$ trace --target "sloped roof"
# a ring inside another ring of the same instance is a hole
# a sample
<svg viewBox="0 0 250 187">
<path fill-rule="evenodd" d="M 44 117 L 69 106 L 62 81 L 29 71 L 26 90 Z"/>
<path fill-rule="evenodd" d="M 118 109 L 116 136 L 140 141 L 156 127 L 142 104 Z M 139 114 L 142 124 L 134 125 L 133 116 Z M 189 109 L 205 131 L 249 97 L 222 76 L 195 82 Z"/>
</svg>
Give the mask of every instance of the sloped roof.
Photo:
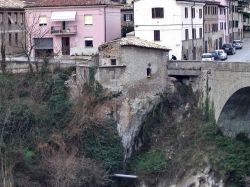
<svg viewBox="0 0 250 187">
<path fill-rule="evenodd" d="M 125 37 L 127 38 L 123 38 L 115 40 L 102 44 L 99 48 L 100 49 L 104 48 L 109 45 L 113 43 L 117 42 L 120 44 L 118 45 L 125 46 L 134 46 L 138 47 L 147 48 L 163 50 L 169 51 L 171 49 L 169 49 L 164 46 L 162 46 L 153 42 L 152 42 L 138 38 L 139 37 Z"/>
<path fill-rule="evenodd" d="M 30 5 L 35 3 L 35 2 L 39 0 L 23 0 L 23 1 L 26 5 Z"/>
<path fill-rule="evenodd" d="M 83 6 L 100 5 L 120 5 L 119 3 L 113 2 L 109 0 L 37 0 L 36 2 L 29 5 L 27 6 L 30 7 L 53 7 L 70 6 Z"/>
<path fill-rule="evenodd" d="M 24 3 L 20 0 L 0 0 L 0 9 L 8 8 L 9 9 L 13 9 L 11 8 L 16 9 L 20 9 L 24 7 Z"/>
</svg>

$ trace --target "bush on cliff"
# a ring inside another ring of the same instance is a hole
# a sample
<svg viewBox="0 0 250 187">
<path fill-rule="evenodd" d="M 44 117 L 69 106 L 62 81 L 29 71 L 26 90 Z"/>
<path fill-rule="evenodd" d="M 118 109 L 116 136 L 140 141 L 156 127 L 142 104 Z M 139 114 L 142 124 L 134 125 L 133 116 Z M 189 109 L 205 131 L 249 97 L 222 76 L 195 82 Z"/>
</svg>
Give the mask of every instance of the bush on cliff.
<svg viewBox="0 0 250 187">
<path fill-rule="evenodd" d="M 140 174 L 142 170 L 148 174 L 152 174 L 158 168 L 157 165 L 161 166 L 165 157 L 157 157 L 163 159 L 162 162 L 156 162 L 157 158 L 154 159 L 155 155 L 149 154 L 156 149 L 161 150 L 167 160 L 167 164 L 165 169 L 158 170 L 159 173 L 150 178 L 157 178 L 162 175 L 170 181 L 175 180 L 180 180 L 188 172 L 196 170 L 203 169 L 208 163 L 211 164 L 212 168 L 218 175 L 217 177 L 225 177 L 226 186 L 233 186 L 242 187 L 246 186 L 244 179 L 250 176 L 250 144 L 248 139 L 242 135 L 235 139 L 230 138 L 223 136 L 215 122 L 212 118 L 204 115 L 208 113 L 211 116 L 212 109 L 207 107 L 208 112 L 202 111 L 197 105 L 197 97 L 185 86 L 181 85 L 182 88 L 178 87 L 177 92 L 173 94 L 168 94 L 163 97 L 163 102 L 149 114 L 142 129 L 142 137 L 140 137 L 144 144 L 141 151 L 135 155 L 131 162 L 130 167 L 131 171 L 136 171 Z M 134 165 L 133 159 L 137 160 Z M 158 182 L 156 179 L 154 185 Z"/>
<path fill-rule="evenodd" d="M 122 167 L 122 149 L 121 142 L 116 130 L 116 124 L 112 121 L 104 119 L 102 124 L 96 121 L 98 120 L 87 121 L 87 129 L 78 122 L 74 123 L 73 103 L 68 99 L 67 89 L 64 84 L 68 78 L 69 74 L 59 71 L 54 74 L 32 75 L 0 75 L 0 128 L 2 137 L 0 139 L 0 158 L 3 162 L 0 163 L 0 168 L 13 172 L 8 173 L 0 169 L 0 174 L 6 173 L 9 176 L 3 176 L 12 184 L 18 186 L 53 186 L 57 179 L 50 174 L 54 173 L 61 172 L 59 165 L 65 162 L 64 166 L 65 171 L 75 171 L 73 172 L 64 172 L 66 178 L 70 180 L 74 186 L 100 186 L 107 183 L 107 171 L 116 171 Z M 75 141 L 71 141 L 70 137 L 66 137 L 75 130 L 73 129 L 79 125 L 82 133 L 74 136 Z M 71 167 L 66 162 L 72 162 L 74 166 L 79 165 L 77 168 Z M 64 178 L 60 178 L 60 184 L 67 184 Z M 60 154 L 60 147 L 64 146 L 64 155 Z M 88 116 L 83 111 L 79 111 L 80 116 Z M 50 157 L 43 157 L 44 153 L 53 155 Z M 54 165 L 48 164 L 54 161 L 58 161 Z M 62 138 L 54 139 L 50 137 L 64 137 Z M 0 182 L 1 187 L 3 181 Z"/>
</svg>

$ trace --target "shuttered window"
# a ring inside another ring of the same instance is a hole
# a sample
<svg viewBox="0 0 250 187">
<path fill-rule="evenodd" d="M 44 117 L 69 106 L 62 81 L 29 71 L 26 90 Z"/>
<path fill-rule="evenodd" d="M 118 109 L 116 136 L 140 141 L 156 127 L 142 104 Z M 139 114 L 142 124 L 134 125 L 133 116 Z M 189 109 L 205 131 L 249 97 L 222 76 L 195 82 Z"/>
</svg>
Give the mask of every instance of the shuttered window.
<svg viewBox="0 0 250 187">
<path fill-rule="evenodd" d="M 93 23 L 93 19 L 92 15 L 85 15 L 84 18 L 84 24 L 87 25 L 92 25 Z"/>
<path fill-rule="evenodd" d="M 154 41 L 160 41 L 160 30 L 154 30 Z"/>
<path fill-rule="evenodd" d="M 185 18 L 188 18 L 188 7 L 185 7 Z"/>
<path fill-rule="evenodd" d="M 164 9 L 162 8 L 152 8 L 152 18 L 164 18 Z"/>
<path fill-rule="evenodd" d="M 40 16 L 39 19 L 39 26 L 46 26 L 47 24 L 47 17 L 45 16 Z"/>
</svg>

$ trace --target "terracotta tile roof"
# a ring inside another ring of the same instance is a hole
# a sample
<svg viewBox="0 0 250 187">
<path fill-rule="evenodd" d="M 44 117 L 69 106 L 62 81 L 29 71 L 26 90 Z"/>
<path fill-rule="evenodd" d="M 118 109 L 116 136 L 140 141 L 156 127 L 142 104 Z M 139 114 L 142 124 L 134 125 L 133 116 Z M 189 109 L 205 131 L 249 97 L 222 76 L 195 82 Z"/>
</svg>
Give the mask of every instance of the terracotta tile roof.
<svg viewBox="0 0 250 187">
<path fill-rule="evenodd" d="M 36 2 L 29 5 L 27 6 L 30 7 L 51 7 L 68 6 L 82 6 L 99 5 L 121 5 L 118 3 L 114 2 L 110 0 L 37 0 Z"/>
<path fill-rule="evenodd" d="M 130 37 L 122 38 L 105 43 L 100 46 L 99 49 L 105 48 L 107 46 L 113 43 L 117 42 L 120 44 L 118 45 L 125 46 L 134 46 L 138 47 L 147 48 L 163 50 L 169 51 L 170 49 L 167 48 L 167 47 L 159 45 L 160 44 L 156 44 L 156 43 L 141 39 L 137 37 L 132 37 L 132 36 Z"/>
<path fill-rule="evenodd" d="M 16 9 L 20 9 L 24 7 L 24 3 L 20 0 L 0 0 L 0 9 L 3 8 L 9 8 L 7 9 L 11 8 Z"/>
</svg>

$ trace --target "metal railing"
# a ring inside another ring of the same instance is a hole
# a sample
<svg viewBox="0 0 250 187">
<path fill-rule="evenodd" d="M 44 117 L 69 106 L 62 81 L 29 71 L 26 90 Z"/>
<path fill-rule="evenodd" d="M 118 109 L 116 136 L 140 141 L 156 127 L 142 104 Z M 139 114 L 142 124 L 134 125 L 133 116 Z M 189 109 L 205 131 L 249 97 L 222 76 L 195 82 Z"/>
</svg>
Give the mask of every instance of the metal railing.
<svg viewBox="0 0 250 187">
<path fill-rule="evenodd" d="M 76 34 L 77 32 L 77 26 L 64 26 L 66 27 L 62 26 L 52 26 L 51 29 L 51 34 L 56 35 L 69 35 Z"/>
</svg>

